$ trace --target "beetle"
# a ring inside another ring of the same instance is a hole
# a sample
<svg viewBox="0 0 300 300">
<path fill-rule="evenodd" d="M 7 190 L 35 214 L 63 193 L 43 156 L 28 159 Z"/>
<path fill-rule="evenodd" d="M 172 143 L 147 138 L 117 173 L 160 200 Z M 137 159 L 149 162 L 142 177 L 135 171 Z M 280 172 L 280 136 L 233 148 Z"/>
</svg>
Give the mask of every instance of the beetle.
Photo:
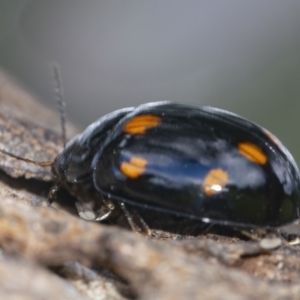
<svg viewBox="0 0 300 300">
<path fill-rule="evenodd" d="M 89 126 L 82 133 L 71 140 L 57 156 L 52 166 L 52 171 L 58 184 L 53 190 L 53 195 L 62 183 L 77 199 L 76 206 L 81 217 L 88 220 L 101 220 L 107 218 L 116 205 L 127 205 L 199 220 L 205 222 L 217 223 L 225 225 L 263 227 L 277 227 L 291 222 L 299 218 L 300 190 L 300 180 L 298 168 L 291 154 L 275 136 L 265 129 L 233 113 L 216 108 L 187 105 L 164 101 L 144 104 L 137 107 L 117 110 L 101 118 Z"/>
</svg>

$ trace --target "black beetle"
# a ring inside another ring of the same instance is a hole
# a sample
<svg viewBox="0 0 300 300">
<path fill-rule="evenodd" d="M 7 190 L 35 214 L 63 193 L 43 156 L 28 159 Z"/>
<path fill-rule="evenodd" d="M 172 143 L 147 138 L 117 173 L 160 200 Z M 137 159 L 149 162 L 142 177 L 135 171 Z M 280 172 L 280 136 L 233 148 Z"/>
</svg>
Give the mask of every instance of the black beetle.
<svg viewBox="0 0 300 300">
<path fill-rule="evenodd" d="M 265 129 L 235 114 L 220 109 L 185 105 L 165 101 L 141 105 L 136 108 L 120 109 L 101 118 L 68 143 L 65 149 L 58 154 L 52 166 L 52 170 L 58 183 L 66 186 L 77 199 L 76 205 L 81 217 L 90 220 L 102 220 L 108 216 L 116 203 L 122 203 L 208 222 L 241 226 L 274 227 L 283 225 L 299 218 L 300 186 L 299 171 L 291 155 L 278 139 Z"/>
</svg>

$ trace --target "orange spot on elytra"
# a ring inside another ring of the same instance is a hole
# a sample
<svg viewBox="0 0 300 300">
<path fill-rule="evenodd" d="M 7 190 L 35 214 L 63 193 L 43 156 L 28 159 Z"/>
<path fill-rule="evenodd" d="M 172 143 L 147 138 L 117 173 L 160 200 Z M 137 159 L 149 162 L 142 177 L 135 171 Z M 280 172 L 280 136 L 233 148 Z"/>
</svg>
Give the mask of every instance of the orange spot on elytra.
<svg viewBox="0 0 300 300">
<path fill-rule="evenodd" d="M 217 193 L 221 192 L 223 187 L 227 184 L 228 180 L 228 173 L 222 169 L 211 169 L 207 175 L 204 180 L 202 189 L 206 195 L 210 196 Z"/>
<path fill-rule="evenodd" d="M 121 172 L 128 177 L 133 179 L 137 178 L 142 174 L 144 173 L 147 162 L 148 161 L 143 158 L 139 157 L 132 157 L 129 162 L 122 162 L 120 168 Z"/>
<path fill-rule="evenodd" d="M 240 153 L 248 159 L 255 163 L 262 165 L 263 165 L 267 162 L 267 158 L 266 154 L 262 151 L 263 150 L 254 144 L 249 142 L 238 143 L 238 149 Z"/>
<path fill-rule="evenodd" d="M 124 131 L 125 133 L 134 134 L 143 134 L 147 131 L 146 130 L 150 128 L 155 127 L 161 123 L 162 121 L 160 117 L 154 115 L 148 114 L 144 114 L 146 115 L 140 115 L 133 118 L 126 123 L 124 127 Z"/>
</svg>

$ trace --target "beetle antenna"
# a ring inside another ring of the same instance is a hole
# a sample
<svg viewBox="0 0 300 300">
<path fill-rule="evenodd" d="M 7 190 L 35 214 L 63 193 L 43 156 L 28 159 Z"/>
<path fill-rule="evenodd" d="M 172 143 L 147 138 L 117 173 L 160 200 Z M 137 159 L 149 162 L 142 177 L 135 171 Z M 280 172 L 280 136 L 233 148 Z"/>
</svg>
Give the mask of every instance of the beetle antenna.
<svg viewBox="0 0 300 300">
<path fill-rule="evenodd" d="M 66 103 L 64 100 L 63 93 L 63 89 L 61 76 L 59 68 L 59 66 L 57 63 L 53 63 L 53 68 L 55 83 L 55 95 L 56 101 L 60 115 L 60 120 L 62 133 L 63 143 L 64 149 L 66 145 L 66 113 L 65 111 Z"/>
<path fill-rule="evenodd" d="M 59 65 L 56 63 L 54 63 L 53 66 L 54 77 L 56 85 L 55 88 L 55 97 L 57 101 L 58 108 L 59 108 L 61 124 L 63 142 L 64 148 L 66 144 L 66 132 L 65 119 L 66 121 L 65 112 L 65 103 L 63 99 L 63 95 L 62 82 L 59 70 Z M 53 166 L 54 162 L 52 161 L 37 161 L 22 157 L 14 154 L 3 149 L 0 149 L 0 153 L 2 153 L 9 156 L 22 161 L 33 164 L 43 167 L 46 167 Z"/>
<path fill-rule="evenodd" d="M 36 161 L 26 158 L 21 157 L 17 155 L 13 154 L 2 149 L 0 149 L 0 152 L 4 154 L 19 160 L 23 161 L 43 167 L 53 166 L 54 162 L 52 161 Z"/>
</svg>

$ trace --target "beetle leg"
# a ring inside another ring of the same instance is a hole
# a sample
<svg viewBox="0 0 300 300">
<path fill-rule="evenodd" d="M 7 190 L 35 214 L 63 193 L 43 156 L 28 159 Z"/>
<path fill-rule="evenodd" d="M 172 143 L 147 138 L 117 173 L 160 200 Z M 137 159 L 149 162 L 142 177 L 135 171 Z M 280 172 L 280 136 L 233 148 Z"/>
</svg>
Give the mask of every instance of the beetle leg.
<svg viewBox="0 0 300 300">
<path fill-rule="evenodd" d="M 57 199 L 57 193 L 59 190 L 61 186 L 61 183 L 56 183 L 58 184 L 53 185 L 49 192 L 47 197 L 48 199 L 48 201 L 50 205 L 51 206 L 53 202 Z"/>
<path fill-rule="evenodd" d="M 262 248 L 264 249 L 271 250 L 268 248 L 272 248 L 275 244 L 276 248 L 279 244 L 278 240 L 280 240 L 283 245 L 287 246 L 285 247 L 293 248 L 294 245 L 299 245 L 300 241 L 300 237 L 298 235 L 294 234 L 289 234 L 282 231 L 278 229 L 271 229 L 255 228 L 257 229 L 252 229 L 250 233 L 250 231 L 243 230 L 239 230 L 240 233 L 254 241 L 259 242 Z"/>
<path fill-rule="evenodd" d="M 103 204 L 100 209 L 96 210 L 95 209 L 95 205 L 94 201 L 86 202 L 79 201 L 75 202 L 76 207 L 79 215 L 82 219 L 89 221 L 101 221 L 105 219 L 110 215 L 114 208 L 114 204 L 107 200 L 102 200 Z"/>
<path fill-rule="evenodd" d="M 125 216 L 129 224 L 134 232 L 141 234 L 148 235 L 146 236 L 151 236 L 151 230 L 141 216 L 137 214 L 133 209 L 129 210 L 123 202 L 120 202 L 119 205 Z"/>
<path fill-rule="evenodd" d="M 109 217 L 109 216 L 114 209 L 115 207 L 113 203 L 111 201 L 103 199 L 103 204 L 101 208 L 96 213 L 95 221 L 101 221 Z"/>
<path fill-rule="evenodd" d="M 248 238 L 253 241 L 258 242 L 263 238 L 266 237 L 267 233 L 268 233 L 266 229 L 262 228 L 251 228 L 250 230 L 238 228 L 234 228 L 234 229 L 245 237 Z"/>
<path fill-rule="evenodd" d="M 296 234 L 291 233 L 287 233 L 279 229 L 277 230 L 278 234 L 282 240 L 285 245 L 286 246 L 290 246 L 299 245 L 300 243 L 300 236 Z"/>
</svg>

